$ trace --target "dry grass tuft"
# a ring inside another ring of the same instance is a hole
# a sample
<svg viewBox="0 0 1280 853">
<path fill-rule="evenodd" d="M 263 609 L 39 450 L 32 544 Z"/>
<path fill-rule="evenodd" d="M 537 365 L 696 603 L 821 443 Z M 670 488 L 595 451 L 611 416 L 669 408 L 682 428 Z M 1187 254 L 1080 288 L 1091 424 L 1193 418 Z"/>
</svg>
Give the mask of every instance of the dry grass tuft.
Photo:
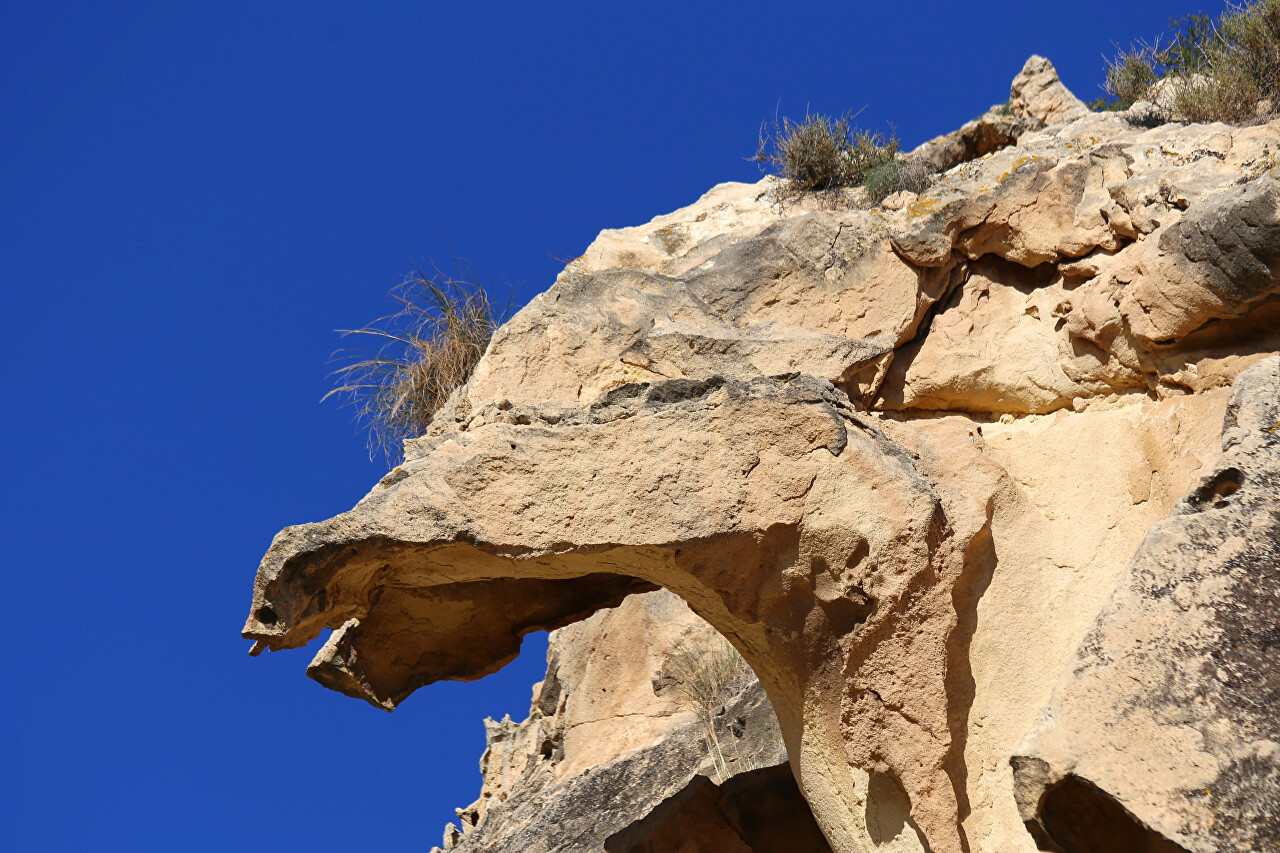
<svg viewBox="0 0 1280 853">
<path fill-rule="evenodd" d="M 753 159 L 763 170 L 781 177 L 785 181 L 777 194 L 778 201 L 785 203 L 808 193 L 824 193 L 861 185 L 871 169 L 894 160 L 899 144 L 896 138 L 858 129 L 853 123 L 853 116 L 849 114 L 836 118 L 808 113 L 800 123 L 784 118 L 762 126 L 757 153 Z"/>
<path fill-rule="evenodd" d="M 669 672 L 674 679 L 673 692 L 682 705 L 710 716 L 739 695 L 757 679 L 754 672 L 734 647 L 722 637 L 717 637 L 711 644 L 694 648 L 678 643 L 672 648 L 669 663 Z"/>
<path fill-rule="evenodd" d="M 339 349 L 332 359 L 349 362 L 332 372 L 338 383 L 323 399 L 337 395 L 355 410 L 356 418 L 368 431 L 368 443 L 371 460 L 380 451 L 393 466 L 403 459 L 402 441 L 423 434 L 436 413 L 455 389 L 466 383 L 507 311 L 496 311 L 482 285 L 440 274 L 428 275 L 419 269 L 390 293 L 401 309 L 359 329 L 340 330 L 343 336 L 358 335 L 372 339 L 379 345 L 373 350 Z"/>
<path fill-rule="evenodd" d="M 1101 99 L 1093 104 L 1095 109 L 1126 109 L 1139 100 L 1158 100 L 1171 105 L 1180 118 L 1194 122 L 1220 121 L 1242 125 L 1267 120 L 1280 112 L 1280 0 L 1258 0 L 1231 7 L 1216 20 L 1202 13 L 1171 22 L 1176 32 L 1167 46 L 1143 43 L 1124 51 L 1108 63 L 1105 89 L 1115 100 Z M 1163 80 L 1169 88 L 1168 94 L 1156 98 Z"/>
<path fill-rule="evenodd" d="M 1106 74 L 1105 91 L 1116 100 L 1100 105 L 1107 109 L 1126 109 L 1137 101 L 1150 100 L 1155 86 L 1160 78 L 1156 71 L 1156 59 L 1158 52 L 1150 46 L 1144 44 L 1130 48 L 1109 61 Z"/>
<path fill-rule="evenodd" d="M 694 648 L 681 643 L 674 644 L 670 652 L 667 670 L 674 680 L 672 691 L 679 704 L 698 713 L 702 731 L 715 772 L 715 781 L 720 782 L 732 775 L 734 770 L 751 769 L 760 765 L 759 756 L 739 756 L 735 742 L 731 754 L 726 755 L 717 732 L 716 719 L 723 709 L 759 679 L 734 646 L 718 635 L 712 643 Z"/>
<path fill-rule="evenodd" d="M 889 196 L 898 192 L 922 193 L 934 184 L 936 175 L 927 164 L 911 159 L 897 159 L 874 167 L 867 172 L 864 183 L 870 204 L 877 205 Z"/>
</svg>

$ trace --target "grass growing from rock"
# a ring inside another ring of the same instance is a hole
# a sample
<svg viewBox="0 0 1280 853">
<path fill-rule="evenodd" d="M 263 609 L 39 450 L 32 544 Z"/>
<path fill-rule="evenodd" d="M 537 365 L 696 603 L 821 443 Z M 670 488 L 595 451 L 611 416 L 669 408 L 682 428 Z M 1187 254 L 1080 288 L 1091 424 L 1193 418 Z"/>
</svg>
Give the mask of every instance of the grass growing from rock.
<svg viewBox="0 0 1280 853">
<path fill-rule="evenodd" d="M 453 391 L 467 381 L 507 311 L 496 311 L 482 285 L 441 275 L 428 275 L 418 269 L 390 294 L 401 305 L 399 310 L 359 329 L 340 330 L 344 336 L 361 335 L 376 343 L 376 349 L 341 349 L 334 353 L 334 360 L 348 362 L 333 372 L 338 384 L 322 399 L 337 396 L 355 410 L 356 420 L 367 429 L 370 458 L 381 452 L 393 466 L 403 459 L 402 441 L 423 434 L 434 416 Z"/>
<path fill-rule="evenodd" d="M 809 114 L 799 123 L 785 118 L 762 125 L 757 153 L 753 159 L 762 169 L 784 179 L 776 195 L 780 202 L 792 201 L 808 193 L 829 193 L 863 184 L 872 169 L 894 161 L 899 145 L 897 137 L 857 129 L 850 114 L 835 118 L 819 114 Z"/>
<path fill-rule="evenodd" d="M 1224 15 L 1219 20 L 1211 38 L 1206 38 L 1201 47 L 1203 55 L 1199 78 L 1191 78 L 1186 86 L 1179 89 L 1176 96 L 1176 108 L 1193 121 L 1217 120 L 1240 123 L 1275 115 L 1280 107 L 1276 102 L 1280 95 L 1280 0 L 1262 0 L 1252 5 Z"/>
<path fill-rule="evenodd" d="M 1139 101 L 1148 99 L 1160 78 L 1156 71 L 1156 53 L 1150 46 L 1142 45 L 1121 53 L 1109 62 L 1106 77 L 1105 90 L 1114 100 L 1094 104 L 1098 109 L 1109 111 L 1122 110 Z"/>
<path fill-rule="evenodd" d="M 668 670 L 674 680 L 673 693 L 679 704 L 698 714 L 704 738 L 713 763 L 717 783 L 732 775 L 729 764 L 740 765 L 740 756 L 726 757 L 717 732 L 716 720 L 719 713 L 758 679 L 754 672 L 735 648 L 722 637 L 717 637 L 711 644 L 692 647 L 677 642 L 670 651 Z"/>
<path fill-rule="evenodd" d="M 1101 99 L 1093 103 L 1094 109 L 1125 109 L 1140 100 L 1159 100 L 1181 118 L 1195 122 L 1220 121 L 1237 124 L 1264 121 L 1280 113 L 1280 0 L 1258 0 L 1230 8 L 1216 19 L 1202 13 L 1171 22 L 1176 32 L 1167 46 L 1142 43 L 1118 54 L 1108 65 L 1105 89 L 1113 100 Z"/>
<path fill-rule="evenodd" d="M 893 160 L 874 167 L 867 172 L 864 183 L 870 204 L 879 204 L 892 194 L 905 191 L 918 194 L 929 188 L 933 184 L 935 177 L 934 173 L 926 164 L 912 160 Z"/>
</svg>

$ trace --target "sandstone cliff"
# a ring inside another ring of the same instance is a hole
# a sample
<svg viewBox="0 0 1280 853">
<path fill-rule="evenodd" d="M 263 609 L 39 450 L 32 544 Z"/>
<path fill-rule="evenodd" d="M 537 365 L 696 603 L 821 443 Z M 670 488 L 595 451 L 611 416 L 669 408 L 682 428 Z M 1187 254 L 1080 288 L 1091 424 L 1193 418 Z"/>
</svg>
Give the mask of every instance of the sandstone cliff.
<svg viewBox="0 0 1280 853">
<path fill-rule="evenodd" d="M 1280 760 L 1275 618 L 1280 592 L 1280 188 L 1280 124 L 1154 126 L 1123 113 L 1090 114 L 1037 56 L 1014 82 L 1010 104 L 915 152 L 947 172 L 923 194 L 898 193 L 869 210 L 855 190 L 842 199 L 775 205 L 770 182 L 720 185 L 690 206 L 638 227 L 607 231 L 497 334 L 477 369 L 395 468 L 349 513 L 278 533 L 259 569 L 245 634 L 259 650 L 301 647 L 333 628 L 307 672 L 327 685 L 387 709 L 433 680 L 479 678 L 511 661 L 528 631 L 560 628 L 528 721 L 490 723 L 484 792 L 445 841 L 473 851 L 590 850 L 680 850 L 989 851 L 1247 850 L 1280 843 Z M 675 642 L 714 644 L 713 630 L 734 644 L 760 679 L 721 702 L 708 735 L 693 712 L 663 694 Z M 794 782 L 768 769 L 785 755 L 769 745 L 771 703 Z M 741 740 L 732 768 L 713 757 L 710 742 Z M 787 814 L 794 848 L 764 833 Z"/>
</svg>

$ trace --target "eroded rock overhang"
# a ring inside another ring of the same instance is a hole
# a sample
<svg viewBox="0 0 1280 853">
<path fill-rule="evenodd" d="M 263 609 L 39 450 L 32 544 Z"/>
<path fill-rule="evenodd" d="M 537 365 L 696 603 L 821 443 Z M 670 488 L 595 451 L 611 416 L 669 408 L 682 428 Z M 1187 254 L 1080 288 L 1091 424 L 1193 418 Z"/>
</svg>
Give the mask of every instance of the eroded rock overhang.
<svg viewBox="0 0 1280 853">
<path fill-rule="evenodd" d="M 697 204 L 641 228 L 607 233 L 496 335 L 474 375 L 397 468 L 348 514 L 279 533 L 259 570 L 246 636 L 263 649 L 295 648 L 335 629 L 308 671 L 321 682 L 389 709 L 431 680 L 479 678 L 511 660 L 525 632 L 562 625 L 655 584 L 676 592 L 738 647 L 757 671 L 778 712 L 798 783 L 835 851 L 870 850 L 883 843 L 878 816 L 901 813 L 893 843 L 933 851 L 1032 849 L 1021 822 L 1038 820 L 1027 781 L 1016 798 L 1005 764 L 1029 730 L 1146 530 L 1216 464 L 1228 386 L 1280 345 L 1280 191 L 1272 174 L 1280 141 L 1276 125 L 1131 127 L 1121 115 L 1082 115 L 949 170 L 934 188 L 892 210 L 777 209 L 762 186 L 722 185 Z M 1274 493 L 1260 496 L 1250 518 L 1275 511 Z M 1071 773 L 1046 760 L 1048 785 Z M 1180 823 L 1154 829 L 1182 839 Z"/>
</svg>

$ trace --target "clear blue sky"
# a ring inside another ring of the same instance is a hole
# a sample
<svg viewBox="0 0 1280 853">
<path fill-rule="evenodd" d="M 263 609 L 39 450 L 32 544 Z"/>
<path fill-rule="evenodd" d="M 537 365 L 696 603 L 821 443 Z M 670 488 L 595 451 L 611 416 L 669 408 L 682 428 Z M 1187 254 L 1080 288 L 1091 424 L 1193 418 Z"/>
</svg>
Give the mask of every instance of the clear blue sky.
<svg viewBox="0 0 1280 853">
<path fill-rule="evenodd" d="M 531 639 L 519 661 L 485 682 L 424 688 L 392 716 L 322 688 L 303 675 L 313 649 L 250 659 L 239 635 L 257 562 L 277 528 L 346 510 L 379 477 L 345 411 L 320 403 L 335 329 L 365 322 L 387 311 L 386 291 L 418 261 L 448 262 L 451 246 L 522 303 L 551 283 L 561 259 L 577 256 L 600 229 L 638 223 L 687 203 L 718 181 L 759 177 L 748 157 L 765 116 L 864 108 L 862 123 L 882 129 L 893 123 L 907 146 L 951 129 L 1007 97 L 1009 81 L 1033 51 L 1049 56 L 1078 95 L 1094 98 L 1111 42 L 1159 34 L 1169 16 L 1222 5 L 1174 2 L 972 3 L 340 3 L 329 2 L 7 3 L 0 14 L 0 267 L 4 296 L 2 348 L 6 628 L 0 850 L 421 850 L 438 841 L 443 823 L 478 794 L 483 715 L 522 717 L 544 666 L 545 639 Z"/>
</svg>

